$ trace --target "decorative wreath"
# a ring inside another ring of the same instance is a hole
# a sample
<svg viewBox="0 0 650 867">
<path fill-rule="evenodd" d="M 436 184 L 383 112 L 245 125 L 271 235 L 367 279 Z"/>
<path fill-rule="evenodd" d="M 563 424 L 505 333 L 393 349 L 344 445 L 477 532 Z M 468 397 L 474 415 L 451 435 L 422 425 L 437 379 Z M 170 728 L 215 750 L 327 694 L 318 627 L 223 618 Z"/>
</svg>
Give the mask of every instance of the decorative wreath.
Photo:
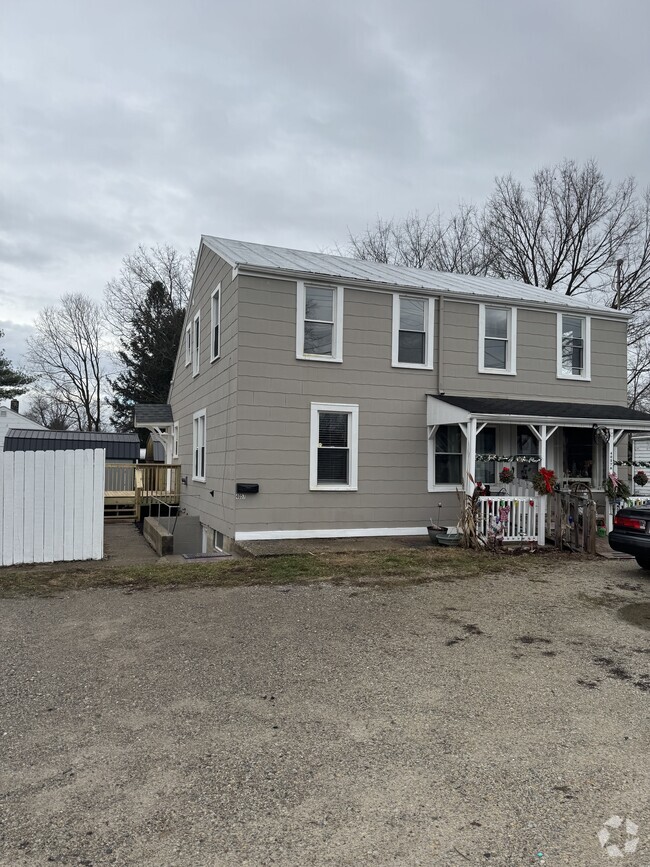
<svg viewBox="0 0 650 867">
<path fill-rule="evenodd" d="M 541 495 L 545 495 L 550 493 L 553 491 L 557 481 L 554 471 L 541 467 L 538 472 L 533 475 L 532 480 L 532 484 L 536 492 Z"/>
<path fill-rule="evenodd" d="M 639 470 L 633 477 L 633 480 L 636 485 L 643 487 L 648 483 L 648 476 L 643 470 Z"/>
<path fill-rule="evenodd" d="M 500 482 L 504 484 L 508 484 L 514 481 L 515 475 L 513 469 L 505 465 L 501 470 L 499 474 L 499 478 Z"/>
<path fill-rule="evenodd" d="M 629 499 L 631 492 L 629 487 L 627 484 L 620 480 L 616 473 L 609 473 L 609 474 L 603 485 L 605 494 L 609 500 L 625 499 Z"/>
</svg>

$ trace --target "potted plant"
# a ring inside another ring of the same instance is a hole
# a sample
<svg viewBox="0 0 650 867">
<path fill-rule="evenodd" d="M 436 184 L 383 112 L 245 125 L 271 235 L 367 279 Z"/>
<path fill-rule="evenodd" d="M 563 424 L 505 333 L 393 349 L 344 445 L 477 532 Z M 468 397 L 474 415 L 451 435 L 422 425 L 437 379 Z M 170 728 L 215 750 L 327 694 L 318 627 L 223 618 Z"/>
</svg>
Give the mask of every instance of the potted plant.
<svg viewBox="0 0 650 867">
<path fill-rule="evenodd" d="M 638 470 L 633 477 L 633 481 L 637 486 L 644 487 L 648 482 L 648 475 L 642 470 Z"/>
</svg>

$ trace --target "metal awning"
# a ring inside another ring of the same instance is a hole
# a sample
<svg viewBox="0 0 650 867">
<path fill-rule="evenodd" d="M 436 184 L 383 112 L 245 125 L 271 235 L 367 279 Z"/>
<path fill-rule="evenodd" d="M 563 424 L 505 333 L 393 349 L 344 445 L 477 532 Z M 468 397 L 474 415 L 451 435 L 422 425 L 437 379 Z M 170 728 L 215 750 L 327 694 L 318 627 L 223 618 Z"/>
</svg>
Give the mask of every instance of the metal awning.
<svg viewBox="0 0 650 867">
<path fill-rule="evenodd" d="M 467 422 L 471 419 L 500 423 L 526 423 L 584 427 L 609 427 L 633 431 L 650 431 L 650 414 L 623 406 L 603 404 L 548 401 L 537 399 L 492 398 L 472 396 L 427 395 L 427 425 L 432 426 Z"/>
</svg>

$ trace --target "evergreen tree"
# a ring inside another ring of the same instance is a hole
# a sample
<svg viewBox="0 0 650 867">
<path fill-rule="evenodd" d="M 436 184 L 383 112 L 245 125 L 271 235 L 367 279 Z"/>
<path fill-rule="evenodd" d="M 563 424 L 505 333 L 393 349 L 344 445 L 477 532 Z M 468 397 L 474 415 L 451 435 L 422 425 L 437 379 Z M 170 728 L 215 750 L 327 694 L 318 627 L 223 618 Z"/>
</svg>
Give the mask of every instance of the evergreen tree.
<svg viewBox="0 0 650 867">
<path fill-rule="evenodd" d="M 32 378 L 14 369 L 2 350 L 0 348 L 0 399 L 11 399 L 25 392 L 28 386 L 33 382 Z M 0 329 L 0 338 L 4 337 L 4 332 Z"/>
<path fill-rule="evenodd" d="M 111 419 L 117 430 L 129 430 L 133 428 L 133 408 L 136 403 L 166 403 L 183 326 L 184 310 L 176 302 L 162 282 L 156 281 L 151 284 L 137 310 L 137 316 L 133 317 L 129 336 L 122 339 L 118 355 L 124 371 L 112 381 L 113 398 L 110 402 L 112 413 Z"/>
</svg>

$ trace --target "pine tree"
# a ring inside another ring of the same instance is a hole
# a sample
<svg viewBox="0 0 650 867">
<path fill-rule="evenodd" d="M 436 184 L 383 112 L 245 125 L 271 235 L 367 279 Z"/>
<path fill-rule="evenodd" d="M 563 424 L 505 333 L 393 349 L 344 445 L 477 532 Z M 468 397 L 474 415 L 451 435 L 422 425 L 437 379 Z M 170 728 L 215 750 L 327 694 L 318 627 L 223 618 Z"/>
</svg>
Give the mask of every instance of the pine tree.
<svg viewBox="0 0 650 867">
<path fill-rule="evenodd" d="M 133 428 L 133 408 L 136 403 L 166 403 L 183 326 L 184 310 L 178 306 L 162 282 L 156 281 L 151 284 L 138 308 L 138 315 L 134 317 L 129 337 L 122 340 L 122 349 L 117 353 L 125 370 L 111 383 L 114 396 L 110 403 L 113 412 L 111 419 L 117 430 L 128 430 Z"/>
<path fill-rule="evenodd" d="M 0 350 L 0 399 L 8 399 L 13 398 L 25 392 L 28 386 L 33 382 L 32 378 L 14 369 L 9 361 L 4 354 L 4 350 Z M 0 338 L 4 337 L 4 332 L 0 329 Z"/>
</svg>

